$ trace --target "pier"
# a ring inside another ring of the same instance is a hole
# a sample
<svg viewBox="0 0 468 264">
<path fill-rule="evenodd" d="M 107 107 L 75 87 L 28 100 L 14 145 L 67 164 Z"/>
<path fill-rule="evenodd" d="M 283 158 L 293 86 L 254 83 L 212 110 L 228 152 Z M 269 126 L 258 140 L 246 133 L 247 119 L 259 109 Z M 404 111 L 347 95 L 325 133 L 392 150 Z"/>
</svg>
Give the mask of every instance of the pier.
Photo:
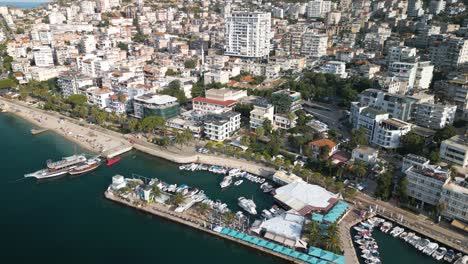
<svg viewBox="0 0 468 264">
<path fill-rule="evenodd" d="M 134 148 L 131 146 L 126 145 L 122 145 L 105 151 L 103 151 L 102 156 L 109 159 L 130 151 Z"/>
<path fill-rule="evenodd" d="M 161 217 L 166 219 L 198 230 L 209 234 L 235 242 L 242 245 L 271 255 L 293 263 L 308 263 L 294 258 L 290 257 L 265 248 L 261 247 L 255 245 L 214 231 L 206 227 L 208 224 L 204 222 L 199 219 L 194 218 L 184 213 L 177 213 L 169 210 L 165 207 L 157 204 L 146 205 L 140 206 L 135 205 L 114 195 L 110 192 L 106 191 L 104 194 L 105 197 L 110 200 L 124 205 L 129 206 L 147 213 Z"/>
<path fill-rule="evenodd" d="M 31 129 L 31 131 L 30 131 L 32 135 L 37 135 L 45 132 L 49 130 L 45 128 L 41 128 L 39 129 Z"/>
</svg>

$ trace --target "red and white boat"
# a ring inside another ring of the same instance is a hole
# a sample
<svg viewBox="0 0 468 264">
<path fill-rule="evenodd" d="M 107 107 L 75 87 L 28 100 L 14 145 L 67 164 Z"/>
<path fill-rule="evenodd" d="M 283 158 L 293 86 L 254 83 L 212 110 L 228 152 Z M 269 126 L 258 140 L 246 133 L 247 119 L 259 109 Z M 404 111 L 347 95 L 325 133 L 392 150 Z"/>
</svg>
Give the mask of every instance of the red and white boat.
<svg viewBox="0 0 468 264">
<path fill-rule="evenodd" d="M 116 163 L 120 161 L 122 159 L 119 157 L 116 157 L 112 158 L 108 158 L 107 161 L 106 165 L 109 166 L 111 166 Z"/>
<path fill-rule="evenodd" d="M 99 157 L 95 157 L 86 161 L 85 163 L 72 169 L 69 173 L 70 175 L 74 175 L 83 174 L 89 172 L 98 168 L 101 164 L 101 160 Z"/>
</svg>

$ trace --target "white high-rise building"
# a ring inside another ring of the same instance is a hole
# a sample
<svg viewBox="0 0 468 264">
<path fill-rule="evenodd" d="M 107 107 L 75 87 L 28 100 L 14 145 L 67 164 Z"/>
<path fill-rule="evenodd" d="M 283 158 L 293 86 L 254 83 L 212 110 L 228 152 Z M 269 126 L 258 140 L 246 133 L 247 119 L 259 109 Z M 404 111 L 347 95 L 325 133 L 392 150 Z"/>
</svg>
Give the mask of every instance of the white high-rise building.
<svg viewBox="0 0 468 264">
<path fill-rule="evenodd" d="M 455 117 L 457 106 L 444 104 L 422 103 L 424 104 L 416 104 L 415 109 L 414 120 L 417 125 L 433 129 L 441 129 L 448 125 L 453 124 Z"/>
<path fill-rule="evenodd" d="M 94 36 L 92 35 L 87 35 L 83 38 L 82 43 L 83 51 L 86 55 L 87 54 L 91 53 L 96 50 L 96 41 Z"/>
<path fill-rule="evenodd" d="M 434 0 L 430 2 L 429 8 L 429 12 L 434 15 L 437 15 L 443 11 L 444 11 L 446 6 L 446 2 L 443 0 Z"/>
<path fill-rule="evenodd" d="M 271 13 L 257 12 L 235 11 L 226 15 L 226 38 L 225 55 L 249 58 L 257 58 L 268 57 L 270 50 L 271 28 Z"/>
<path fill-rule="evenodd" d="M 327 47 L 328 36 L 323 34 L 317 34 L 316 32 L 312 31 L 308 31 L 303 35 L 302 40 L 301 54 L 304 55 L 312 57 L 321 57 L 326 55 Z"/>
<path fill-rule="evenodd" d="M 54 66 L 53 55 L 52 49 L 48 46 L 41 46 L 33 49 L 33 53 L 35 65 L 41 67 L 47 67 Z"/>
<path fill-rule="evenodd" d="M 86 14 L 86 15 L 93 14 L 95 12 L 96 2 L 92 1 L 84 1 L 80 2 L 80 7 L 81 13 Z"/>
<path fill-rule="evenodd" d="M 421 0 L 409 0 L 408 3 L 407 15 L 410 17 L 419 17 L 423 15 L 424 14 L 423 3 Z"/>
<path fill-rule="evenodd" d="M 324 17 L 328 14 L 327 13 L 331 11 L 332 3 L 331 1 L 315 0 L 313 0 L 308 2 L 307 7 L 307 16 L 310 18 L 320 18 Z"/>
<path fill-rule="evenodd" d="M 444 70 L 448 70 L 452 68 L 459 68 L 466 65 L 468 62 L 468 39 L 459 37 L 449 37 L 444 39 L 441 41 L 434 41 L 431 45 L 429 49 L 431 62 L 438 68 Z"/>
</svg>

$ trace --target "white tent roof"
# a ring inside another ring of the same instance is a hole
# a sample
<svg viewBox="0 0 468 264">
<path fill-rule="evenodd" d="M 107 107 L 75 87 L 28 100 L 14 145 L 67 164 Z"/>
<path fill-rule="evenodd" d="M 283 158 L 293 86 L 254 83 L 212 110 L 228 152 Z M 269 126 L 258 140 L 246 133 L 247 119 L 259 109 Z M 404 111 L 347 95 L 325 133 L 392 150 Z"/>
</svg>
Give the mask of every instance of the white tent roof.
<svg viewBox="0 0 468 264">
<path fill-rule="evenodd" d="M 294 182 L 287 185 L 281 187 L 275 190 L 276 194 L 274 198 L 293 209 L 299 211 L 306 206 L 310 206 L 318 208 L 326 208 L 330 204 L 329 200 L 332 198 L 339 198 L 339 194 L 334 194 L 321 187 L 317 185 L 312 185 L 300 180 Z"/>
</svg>

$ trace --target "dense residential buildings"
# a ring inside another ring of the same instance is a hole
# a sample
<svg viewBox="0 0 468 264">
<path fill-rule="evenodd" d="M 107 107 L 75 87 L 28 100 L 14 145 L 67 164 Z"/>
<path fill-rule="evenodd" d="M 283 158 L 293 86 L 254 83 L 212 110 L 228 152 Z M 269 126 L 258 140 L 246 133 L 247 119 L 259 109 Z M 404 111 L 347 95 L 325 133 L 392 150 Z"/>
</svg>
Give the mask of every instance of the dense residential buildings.
<svg viewBox="0 0 468 264">
<path fill-rule="evenodd" d="M 430 54 L 430 59 L 433 64 L 438 68 L 442 70 L 446 70 L 458 68 L 466 66 L 468 59 L 468 39 L 461 38 L 457 37 L 447 37 L 440 41 L 436 41 L 432 42 L 429 48 Z"/>
<path fill-rule="evenodd" d="M 51 48 L 47 46 L 39 46 L 41 47 L 36 47 L 32 50 L 34 58 L 34 62 L 36 66 L 43 67 L 47 67 L 54 66 L 53 53 Z"/>
<path fill-rule="evenodd" d="M 223 141 L 230 138 L 234 132 L 240 129 L 241 123 L 241 117 L 240 113 L 231 111 L 218 114 L 213 114 L 209 115 L 205 118 L 203 127 L 206 138 L 216 141 Z"/>
<path fill-rule="evenodd" d="M 445 210 L 442 211 L 442 215 L 447 218 L 451 220 L 458 220 L 464 223 L 468 222 L 468 182 L 466 178 L 462 178 L 456 177 L 455 179 L 449 182 L 444 185 L 441 194 L 441 198 L 440 202 L 445 205 Z"/>
</svg>

